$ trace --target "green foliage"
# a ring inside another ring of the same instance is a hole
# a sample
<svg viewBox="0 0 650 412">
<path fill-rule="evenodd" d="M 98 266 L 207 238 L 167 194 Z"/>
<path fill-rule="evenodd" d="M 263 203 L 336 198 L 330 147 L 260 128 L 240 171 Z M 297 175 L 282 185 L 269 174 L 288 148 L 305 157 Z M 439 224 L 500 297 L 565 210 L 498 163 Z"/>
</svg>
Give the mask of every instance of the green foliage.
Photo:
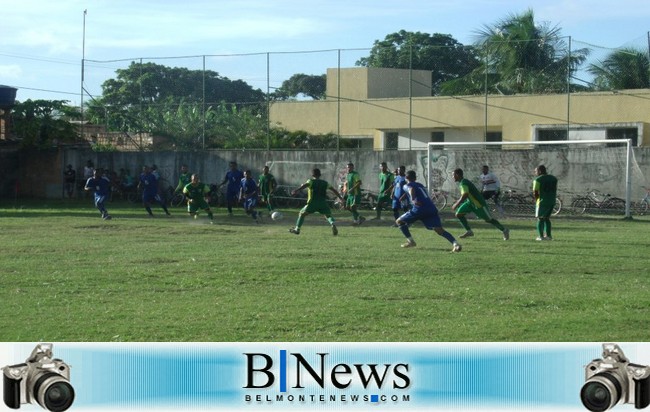
<svg viewBox="0 0 650 412">
<path fill-rule="evenodd" d="M 465 76 L 480 64 L 479 63 L 474 48 L 462 45 L 450 35 L 437 33 L 431 34 L 401 30 L 396 33 L 388 34 L 383 41 L 375 41 L 368 57 L 362 58 L 356 62 L 357 66 L 395 68 L 432 71 L 432 94 L 437 94 L 441 85 L 445 82 Z"/>
<path fill-rule="evenodd" d="M 608 55 L 603 61 L 598 64 L 592 64 L 588 67 L 588 71 L 595 76 L 594 83 L 595 87 L 599 90 L 612 90 L 635 89 L 650 88 L 650 61 L 646 52 L 631 48 L 624 48 L 626 49 L 617 50 Z"/>
<path fill-rule="evenodd" d="M 292 75 L 289 79 L 284 81 L 279 89 L 277 89 L 273 95 L 273 99 L 282 100 L 294 99 L 301 95 L 303 95 L 315 100 L 325 99 L 326 95 L 326 75 L 309 75 L 300 73 Z"/>
<path fill-rule="evenodd" d="M 172 209 L 172 218 L 148 219 L 142 207 L 116 203 L 107 204 L 114 220 L 102 221 L 90 198 L 77 202 L 46 201 L 48 205 L 19 203 L 17 209 L 1 203 L 0 313 L 1 341 L 277 341 L 417 341 L 571 341 L 647 341 L 645 326 L 649 317 L 647 263 L 638 253 L 648 248 L 648 221 L 554 219 L 554 242 L 534 242 L 534 218 L 504 221 L 511 228 L 511 240 L 505 243 L 497 230 L 481 222 L 474 223 L 475 237 L 463 241 L 463 253 L 449 254 L 450 245 L 444 239 L 416 224 L 411 230 L 419 245 L 415 249 L 401 250 L 402 233 L 389 227 L 390 220 L 370 221 L 359 227 L 351 227 L 349 212 L 335 214 L 341 232 L 334 238 L 321 215 L 309 215 L 299 237 L 286 232 L 296 217 L 296 210 L 285 210 L 285 221 L 255 224 L 239 210 L 230 218 L 217 209 L 215 225 L 209 225 L 203 213 L 198 220 L 189 219 L 184 208 Z M 448 215 L 444 226 L 456 236 L 463 229 Z"/>
<path fill-rule="evenodd" d="M 18 138 L 22 140 L 22 146 L 30 148 L 47 148 L 57 144 L 76 141 L 78 134 L 77 127 L 70 120 L 79 120 L 80 114 L 77 108 L 69 106 L 66 100 L 33 100 L 29 99 L 23 102 L 17 102 L 12 110 L 14 132 Z"/>
</svg>

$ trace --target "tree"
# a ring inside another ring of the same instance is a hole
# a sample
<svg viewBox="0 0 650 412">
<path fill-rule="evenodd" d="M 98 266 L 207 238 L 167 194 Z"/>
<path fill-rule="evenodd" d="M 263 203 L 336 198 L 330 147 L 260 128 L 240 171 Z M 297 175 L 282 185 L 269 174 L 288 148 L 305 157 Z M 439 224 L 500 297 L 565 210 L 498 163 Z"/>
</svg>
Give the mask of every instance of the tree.
<svg viewBox="0 0 650 412">
<path fill-rule="evenodd" d="M 213 71 L 191 70 L 187 68 L 173 68 L 153 63 L 138 63 L 132 62 L 127 69 L 118 69 L 116 78 L 105 81 L 102 85 L 103 95 L 88 105 L 88 117 L 100 123 L 107 123 L 109 130 L 149 132 L 155 128 L 150 121 L 143 118 L 143 113 L 159 108 L 166 111 L 171 103 L 193 105 L 198 108 L 222 102 L 244 106 L 255 107 L 266 100 L 265 94 L 259 89 L 254 89 L 243 81 L 239 80 L 233 81 Z"/>
<path fill-rule="evenodd" d="M 477 31 L 478 39 L 475 44 L 481 57 L 481 65 L 464 79 L 442 88 L 455 93 L 462 92 L 472 94 L 485 92 L 486 77 L 488 92 L 503 94 L 557 92 L 565 92 L 567 88 L 567 80 L 585 60 L 588 53 L 586 49 L 570 51 L 558 27 L 545 24 L 536 24 L 532 9 L 520 14 L 512 14 L 492 25 L 487 25 L 481 30 Z"/>
<path fill-rule="evenodd" d="M 293 75 L 282 83 L 281 87 L 276 90 L 273 97 L 279 100 L 287 100 L 302 95 L 309 97 L 315 100 L 319 100 L 325 98 L 326 92 L 326 75 L 309 75 L 300 73 Z"/>
<path fill-rule="evenodd" d="M 436 33 L 432 34 L 402 31 L 387 35 L 383 41 L 375 41 L 368 57 L 362 58 L 356 62 L 356 66 L 395 68 L 419 70 L 430 70 L 432 74 L 432 94 L 438 94 L 441 84 L 448 81 L 465 76 L 480 64 L 473 47 L 466 47 L 449 35 Z"/>
<path fill-rule="evenodd" d="M 41 148 L 46 148 L 60 143 L 77 141 L 78 135 L 77 126 L 70 121 L 80 119 L 80 114 L 77 108 L 69 106 L 67 100 L 33 100 L 29 99 L 24 102 L 17 102 L 12 109 L 13 125 L 16 136 L 22 140 L 22 145 L 26 147 Z"/>
<path fill-rule="evenodd" d="M 631 48 L 625 48 L 623 49 L 614 51 L 598 64 L 590 64 L 588 68 L 588 72 L 595 76 L 593 82 L 596 88 L 600 90 L 611 90 L 634 89 L 650 88 L 650 61 L 647 54 L 642 51 Z"/>
</svg>

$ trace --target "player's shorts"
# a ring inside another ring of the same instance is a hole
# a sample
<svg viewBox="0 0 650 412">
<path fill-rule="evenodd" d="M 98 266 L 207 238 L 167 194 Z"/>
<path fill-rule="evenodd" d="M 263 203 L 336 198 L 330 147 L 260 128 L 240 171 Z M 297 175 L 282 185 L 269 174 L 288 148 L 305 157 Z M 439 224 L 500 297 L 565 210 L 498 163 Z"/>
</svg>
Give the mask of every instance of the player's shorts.
<svg viewBox="0 0 650 412">
<path fill-rule="evenodd" d="M 484 207 L 477 207 L 468 199 L 459 206 L 456 210 L 456 215 L 463 214 L 474 213 L 477 217 L 487 221 L 491 220 L 492 218 L 489 211 Z"/>
<path fill-rule="evenodd" d="M 547 202 L 538 202 L 536 203 L 535 212 L 535 217 L 540 218 L 548 218 L 552 215 L 554 207 L 555 207 L 555 201 L 554 199 L 553 203 Z"/>
<path fill-rule="evenodd" d="M 499 202 L 500 191 L 489 190 L 487 191 L 483 191 L 482 193 L 483 197 L 486 201 L 492 198 L 494 198 L 494 201 L 497 205 Z"/>
<path fill-rule="evenodd" d="M 257 208 L 258 201 L 258 197 L 256 196 L 251 196 L 253 197 L 245 198 L 243 206 L 245 210 L 250 210 L 255 208 L 256 206 Z"/>
<path fill-rule="evenodd" d="M 406 199 L 402 201 L 398 199 L 393 197 L 392 200 L 392 209 L 399 209 L 408 210 L 410 207 L 409 201 Z"/>
<path fill-rule="evenodd" d="M 377 204 L 383 204 L 391 202 L 392 197 L 389 195 L 381 194 L 383 195 L 379 195 L 377 199 Z"/>
<path fill-rule="evenodd" d="M 350 208 L 354 206 L 357 206 L 361 204 L 361 195 L 348 195 L 346 199 L 346 208 Z"/>
<path fill-rule="evenodd" d="M 189 213 L 195 213 L 200 209 L 204 210 L 209 209 L 209 206 L 207 202 L 203 199 L 196 199 L 191 202 L 188 201 L 188 205 L 187 208 Z"/>
<path fill-rule="evenodd" d="M 106 200 L 106 196 L 95 195 L 94 200 L 95 207 L 103 206 Z"/>
<path fill-rule="evenodd" d="M 331 210 L 329 206 L 326 202 L 312 202 L 307 204 L 301 209 L 300 213 L 307 213 L 311 214 L 315 213 L 319 213 L 323 215 L 330 216 L 331 214 Z"/>
<path fill-rule="evenodd" d="M 235 200 L 235 203 L 239 197 L 240 192 L 239 188 L 235 188 L 235 189 L 228 188 L 226 192 L 226 199 L 229 201 Z"/>
<path fill-rule="evenodd" d="M 437 212 L 426 212 L 428 213 L 414 212 L 410 210 L 401 216 L 397 219 L 407 224 L 411 224 L 417 221 L 421 221 L 427 229 L 431 230 L 437 227 L 442 227 L 441 219 Z"/>
<path fill-rule="evenodd" d="M 154 202 L 154 201 L 162 204 L 162 200 L 160 196 L 156 193 L 154 194 L 143 192 L 142 198 L 144 203 L 146 204 Z"/>
</svg>

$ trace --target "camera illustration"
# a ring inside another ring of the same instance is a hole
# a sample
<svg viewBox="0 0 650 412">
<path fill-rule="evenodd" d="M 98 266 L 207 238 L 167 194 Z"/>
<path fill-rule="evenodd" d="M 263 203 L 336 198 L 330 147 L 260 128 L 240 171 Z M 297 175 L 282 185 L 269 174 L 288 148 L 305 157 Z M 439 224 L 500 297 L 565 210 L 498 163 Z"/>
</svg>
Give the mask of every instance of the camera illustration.
<svg viewBox="0 0 650 412">
<path fill-rule="evenodd" d="M 650 366 L 639 365 L 630 363 L 619 346 L 613 343 L 603 343 L 602 359 L 596 359 L 585 366 L 585 377 L 586 381 L 581 390 L 580 395 L 583 405 L 591 411 L 598 412 L 605 411 L 620 403 L 628 404 L 634 404 L 636 409 L 642 409 L 650 405 Z"/>
<path fill-rule="evenodd" d="M 2 367 L 3 375 L 4 403 L 10 408 L 19 409 L 21 404 L 37 403 L 49 411 L 60 412 L 67 410 L 73 404 L 75 393 L 70 381 L 70 366 L 61 360 L 52 358 L 52 344 L 42 343 L 37 345 L 24 363 Z"/>
</svg>

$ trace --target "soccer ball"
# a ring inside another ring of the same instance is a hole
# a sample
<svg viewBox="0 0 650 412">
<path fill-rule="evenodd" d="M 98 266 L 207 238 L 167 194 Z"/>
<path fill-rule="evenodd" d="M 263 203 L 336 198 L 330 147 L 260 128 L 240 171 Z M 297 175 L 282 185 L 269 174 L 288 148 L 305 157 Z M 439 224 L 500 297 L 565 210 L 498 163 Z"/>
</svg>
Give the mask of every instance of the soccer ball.
<svg viewBox="0 0 650 412">
<path fill-rule="evenodd" d="M 283 214 L 281 212 L 277 211 L 276 211 L 271 214 L 271 216 L 272 220 L 277 221 L 281 220 L 283 218 Z"/>
</svg>

